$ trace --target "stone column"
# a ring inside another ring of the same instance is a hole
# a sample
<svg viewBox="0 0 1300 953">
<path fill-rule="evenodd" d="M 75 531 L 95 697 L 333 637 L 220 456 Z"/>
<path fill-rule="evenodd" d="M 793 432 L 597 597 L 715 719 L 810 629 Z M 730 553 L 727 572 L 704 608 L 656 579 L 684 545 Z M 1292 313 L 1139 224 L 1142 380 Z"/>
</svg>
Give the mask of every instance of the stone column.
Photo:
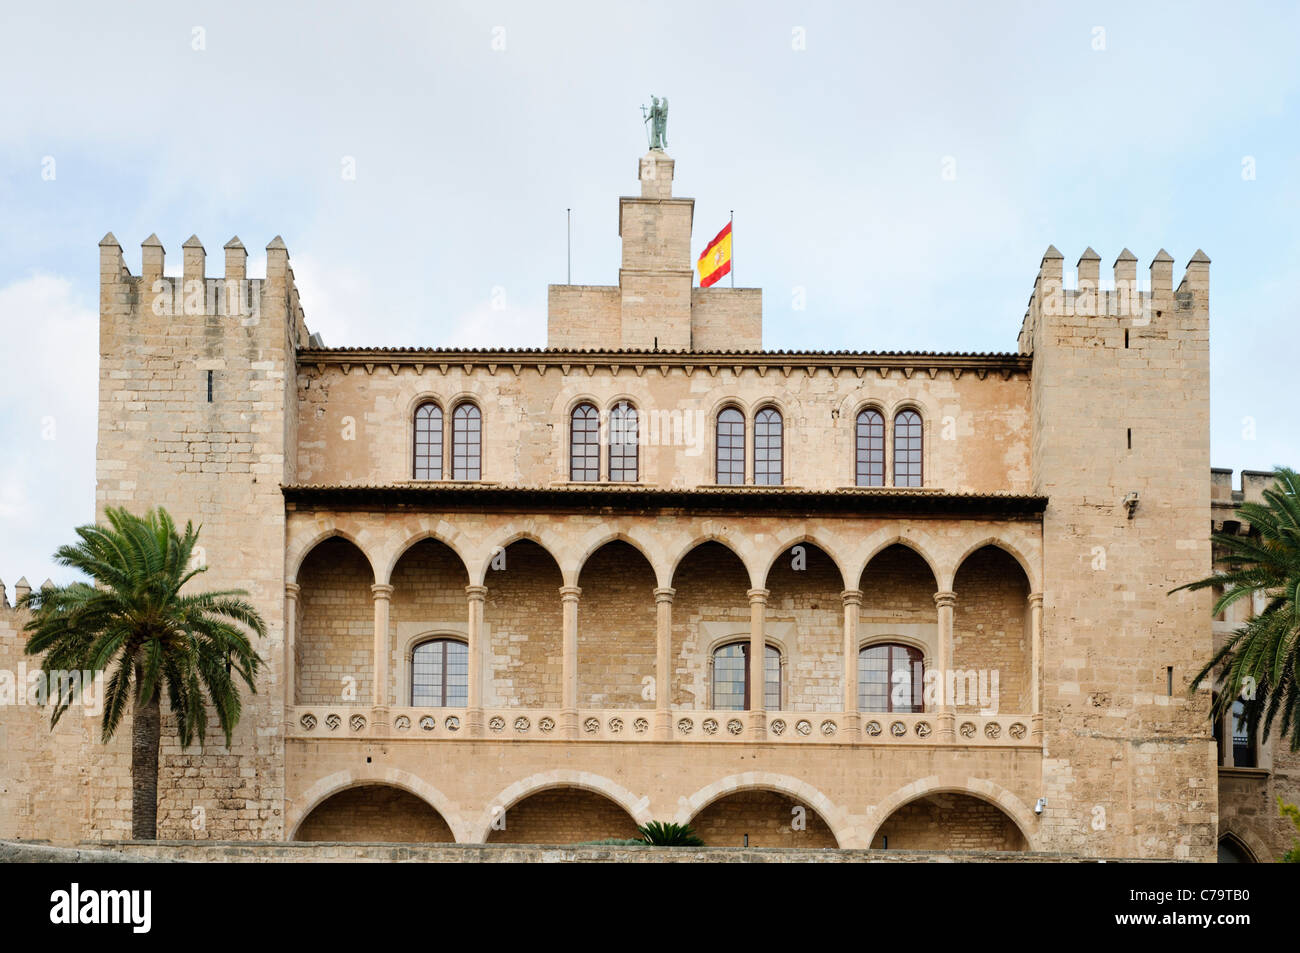
<svg viewBox="0 0 1300 953">
<path fill-rule="evenodd" d="M 940 743 L 955 743 L 955 714 L 948 687 L 952 683 L 954 610 L 956 599 L 956 593 L 949 591 L 935 593 L 934 599 L 938 608 L 938 634 L 936 658 L 941 696 L 937 720 L 936 740 Z"/>
<path fill-rule="evenodd" d="M 285 583 L 285 609 L 283 659 L 284 703 L 287 708 L 292 708 L 296 703 L 296 646 L 297 610 L 300 591 L 300 585 L 295 583 Z"/>
<path fill-rule="evenodd" d="M 656 713 L 655 722 L 656 737 L 661 740 L 669 740 L 671 736 L 671 652 L 672 608 L 675 592 L 674 588 L 656 588 L 654 592 L 657 616 L 657 650 L 655 684 Z"/>
<path fill-rule="evenodd" d="M 1034 738 L 1041 739 L 1043 732 L 1043 720 L 1041 710 L 1042 630 L 1043 602 L 1043 593 L 1030 593 L 1028 600 L 1031 624 L 1031 728 Z"/>
<path fill-rule="evenodd" d="M 378 709 L 371 720 L 378 725 L 387 721 L 386 712 L 389 702 L 389 688 L 388 684 L 390 648 L 389 641 L 389 628 L 390 606 L 393 586 L 386 584 L 376 584 L 371 586 L 374 603 L 374 619 L 373 706 Z"/>
<path fill-rule="evenodd" d="M 863 593 L 859 590 L 844 590 L 841 595 L 843 606 L 843 709 L 845 713 L 844 733 L 847 739 L 857 740 L 860 723 L 858 685 L 858 667 L 857 630 Z"/>
<path fill-rule="evenodd" d="M 482 701 L 484 645 L 482 631 L 485 599 L 488 589 L 484 586 L 469 585 L 465 587 L 467 598 L 467 655 L 468 659 L 467 726 L 470 737 L 482 736 L 484 717 Z"/>
<path fill-rule="evenodd" d="M 750 712 L 749 718 L 752 740 L 763 740 L 766 736 L 765 681 L 765 611 L 769 590 L 756 588 L 747 591 L 751 611 L 749 648 Z"/>
<path fill-rule="evenodd" d="M 577 665 L 578 623 L 578 607 L 581 590 L 578 586 L 565 586 L 560 589 L 563 606 L 562 671 L 562 703 L 561 720 L 564 737 L 578 738 L 578 669 Z"/>
</svg>

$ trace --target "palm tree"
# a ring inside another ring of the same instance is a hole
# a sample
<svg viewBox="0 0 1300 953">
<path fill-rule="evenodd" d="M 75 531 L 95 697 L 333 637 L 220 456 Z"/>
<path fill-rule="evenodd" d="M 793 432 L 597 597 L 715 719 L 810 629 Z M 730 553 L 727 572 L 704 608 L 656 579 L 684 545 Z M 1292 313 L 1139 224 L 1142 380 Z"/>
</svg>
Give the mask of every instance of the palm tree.
<svg viewBox="0 0 1300 953">
<path fill-rule="evenodd" d="M 1244 503 L 1236 512 L 1252 528 L 1248 537 L 1216 532 L 1210 538 L 1220 548 L 1224 571 L 1171 591 L 1224 587 L 1212 610 L 1216 615 L 1243 598 L 1259 595 L 1267 602 L 1263 610 L 1237 629 L 1191 682 L 1192 692 L 1212 673 L 1218 691 L 1212 708 L 1215 719 L 1222 717 L 1238 697 L 1257 701 L 1246 708 L 1252 735 L 1263 721 L 1263 739 L 1267 741 L 1275 716 L 1281 715 L 1280 732 L 1289 738 L 1292 751 L 1300 749 L 1300 658 L 1297 653 L 1300 640 L 1300 474 L 1288 468 L 1278 468 L 1276 485 L 1263 491 L 1264 503 Z"/>
<path fill-rule="evenodd" d="M 189 522 L 181 536 L 168 513 L 161 507 L 140 517 L 115 507 L 106 509 L 108 526 L 88 525 L 75 529 L 80 542 L 58 548 L 54 561 L 88 575 L 96 585 L 80 582 L 33 591 L 20 603 L 32 609 L 26 653 L 40 654 L 53 708 L 51 728 L 75 701 L 76 684 L 55 691 L 53 673 L 85 671 L 108 674 L 100 735 L 105 743 L 116 733 L 129 700 L 132 704 L 132 838 L 156 838 L 158 766 L 161 724 L 160 707 L 164 686 L 183 747 L 205 739 L 208 702 L 213 706 L 228 749 L 242 710 L 234 673 L 253 691 L 261 661 L 241 626 L 265 637 L 265 622 L 240 589 L 182 594 L 182 588 L 207 567 L 190 565 L 199 532 Z"/>
</svg>

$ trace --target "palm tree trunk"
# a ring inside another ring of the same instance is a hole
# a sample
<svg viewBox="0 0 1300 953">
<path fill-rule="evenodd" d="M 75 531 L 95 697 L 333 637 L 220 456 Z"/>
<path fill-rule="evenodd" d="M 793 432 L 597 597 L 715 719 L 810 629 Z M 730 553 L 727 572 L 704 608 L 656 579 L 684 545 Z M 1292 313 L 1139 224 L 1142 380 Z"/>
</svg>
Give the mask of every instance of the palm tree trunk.
<svg viewBox="0 0 1300 953">
<path fill-rule="evenodd" d="M 160 737 L 160 693 L 156 690 L 149 701 L 142 703 L 137 700 L 133 715 L 132 732 L 132 838 L 138 840 L 156 840 L 157 810 L 157 795 Z"/>
</svg>

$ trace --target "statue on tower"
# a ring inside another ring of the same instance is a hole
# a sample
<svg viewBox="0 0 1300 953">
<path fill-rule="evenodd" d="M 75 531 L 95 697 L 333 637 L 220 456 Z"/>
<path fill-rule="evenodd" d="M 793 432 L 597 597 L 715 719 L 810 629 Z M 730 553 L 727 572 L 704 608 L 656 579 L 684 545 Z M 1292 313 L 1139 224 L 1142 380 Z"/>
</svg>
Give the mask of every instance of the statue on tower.
<svg viewBox="0 0 1300 953">
<path fill-rule="evenodd" d="M 657 97 L 652 96 L 652 103 L 651 107 L 642 106 L 644 121 L 648 126 L 649 148 L 653 151 L 664 151 L 667 142 L 666 131 L 666 126 L 668 111 L 668 101 L 666 97 L 661 100 Z"/>
</svg>

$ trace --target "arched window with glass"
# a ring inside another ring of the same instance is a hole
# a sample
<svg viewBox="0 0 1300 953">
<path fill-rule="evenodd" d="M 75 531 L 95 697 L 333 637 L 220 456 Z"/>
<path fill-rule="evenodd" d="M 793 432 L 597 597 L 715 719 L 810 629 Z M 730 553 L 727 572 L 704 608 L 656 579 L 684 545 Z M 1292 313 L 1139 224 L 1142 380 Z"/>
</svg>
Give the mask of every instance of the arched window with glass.
<svg viewBox="0 0 1300 953">
<path fill-rule="evenodd" d="M 754 454 L 754 483 L 760 485 L 781 485 L 783 481 L 783 417 L 776 408 L 768 407 L 760 410 L 755 417 Z"/>
<path fill-rule="evenodd" d="M 609 480 L 621 482 L 636 482 L 639 478 L 639 460 L 638 453 L 639 425 L 637 409 L 626 401 L 620 401 L 611 411 L 610 417 Z"/>
<path fill-rule="evenodd" d="M 436 638 L 421 643 L 413 649 L 411 667 L 411 706 L 416 707 L 466 707 L 468 700 L 468 647 L 464 641 L 448 638 Z"/>
<path fill-rule="evenodd" d="M 453 480 L 481 480 L 481 412 L 475 404 L 465 401 L 457 406 L 453 415 Z"/>
<path fill-rule="evenodd" d="M 908 409 L 899 412 L 894 419 L 894 435 L 893 439 L 894 457 L 893 463 L 894 485 L 898 487 L 921 487 L 923 483 L 922 461 L 923 457 L 923 426 L 921 417 L 916 411 Z"/>
<path fill-rule="evenodd" d="M 718 414 L 716 429 L 716 483 L 726 485 L 740 485 L 745 483 L 745 417 L 736 407 L 727 407 Z"/>
<path fill-rule="evenodd" d="M 596 407 L 589 403 L 581 403 L 572 409 L 570 425 L 570 481 L 598 481 L 600 461 L 599 430 L 599 413 Z"/>
<path fill-rule="evenodd" d="M 859 652 L 858 675 L 858 697 L 860 711 L 899 713 L 919 713 L 924 711 L 924 665 L 922 652 L 914 647 L 898 643 L 880 643 L 863 647 Z"/>
<path fill-rule="evenodd" d="M 857 415 L 855 434 L 855 482 L 857 486 L 874 487 L 883 487 L 885 483 L 885 423 L 881 412 L 871 408 L 865 408 Z"/>
<path fill-rule="evenodd" d="M 713 708 L 717 710 L 747 710 L 751 709 L 749 653 L 750 647 L 748 641 L 738 641 L 716 648 L 713 657 Z M 781 706 L 782 675 L 781 668 L 781 653 L 776 647 L 768 645 L 765 652 L 764 705 L 765 710 L 779 710 Z"/>
<path fill-rule="evenodd" d="M 430 401 L 421 404 L 417 407 L 414 418 L 413 451 L 413 478 L 417 480 L 438 480 L 442 479 L 443 459 L 443 418 L 442 411 L 438 404 Z"/>
</svg>

